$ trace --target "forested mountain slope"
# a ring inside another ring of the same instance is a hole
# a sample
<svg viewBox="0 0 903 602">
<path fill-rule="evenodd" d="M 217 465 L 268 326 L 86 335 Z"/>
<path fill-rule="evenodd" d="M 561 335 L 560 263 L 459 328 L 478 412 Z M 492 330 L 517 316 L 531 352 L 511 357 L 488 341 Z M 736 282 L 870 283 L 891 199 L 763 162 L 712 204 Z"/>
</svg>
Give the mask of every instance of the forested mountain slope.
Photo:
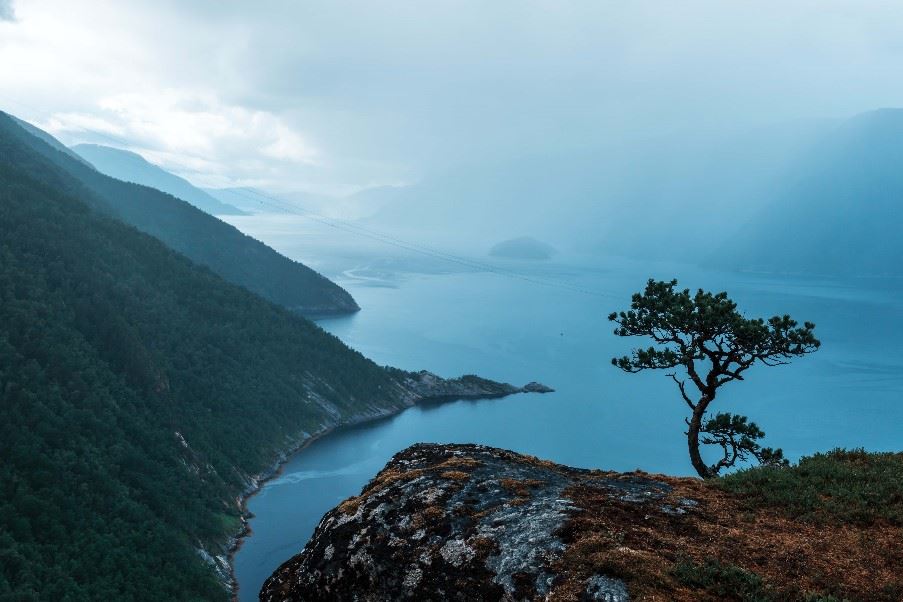
<svg viewBox="0 0 903 602">
<path fill-rule="evenodd" d="M 19 127 L 0 114 L 0 459 L 0 600 L 177 600 L 226 599 L 226 589 L 200 551 L 221 554 L 241 525 L 238 498 L 278 455 L 310 434 L 334 425 L 394 411 L 425 397 L 409 385 L 415 375 L 379 367 L 309 321 L 224 280 L 173 251 L 154 238 L 87 206 L 93 191 L 9 131 Z M 98 185 L 127 190 L 104 179 Z"/>
<path fill-rule="evenodd" d="M 219 275 L 289 309 L 308 314 L 353 312 L 360 308 L 345 290 L 304 265 L 286 258 L 267 246 L 184 201 L 153 188 L 118 180 L 103 174 L 27 132 L 5 118 L 1 134 L 29 147 L 82 184 L 87 191 L 82 196 L 84 201 L 157 238 L 195 262 L 206 266 Z"/>
</svg>

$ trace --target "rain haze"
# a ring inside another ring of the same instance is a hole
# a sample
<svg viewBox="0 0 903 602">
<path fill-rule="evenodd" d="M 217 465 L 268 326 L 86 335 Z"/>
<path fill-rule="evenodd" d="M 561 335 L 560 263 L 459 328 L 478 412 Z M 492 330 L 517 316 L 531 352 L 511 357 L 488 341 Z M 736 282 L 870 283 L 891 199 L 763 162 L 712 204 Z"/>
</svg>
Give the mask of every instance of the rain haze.
<svg viewBox="0 0 903 602">
<path fill-rule="evenodd" d="M 856 2 L 492 2 L 266 2 L 253 5 L 236 2 L 4 2 L 0 30 L 0 100 L 15 114 L 44 128 L 67 144 L 90 142 L 129 149 L 202 187 L 250 186 L 291 197 L 317 195 L 317 212 L 354 217 L 385 211 L 380 227 L 442 231 L 451 214 L 474 216 L 472 234 L 485 245 L 492 229 L 570 241 L 575 220 L 584 215 L 608 224 L 641 196 L 658 207 L 717 200 L 719 207 L 747 205 L 724 226 L 748 217 L 748 178 L 761 185 L 820 126 L 877 108 L 899 106 L 902 93 L 899 2 L 873 3 L 866 12 Z M 579 232 L 587 247 L 596 242 L 591 232 Z M 342 201 L 367 189 L 377 192 Z M 597 224 L 600 239 L 610 232 Z"/>
</svg>

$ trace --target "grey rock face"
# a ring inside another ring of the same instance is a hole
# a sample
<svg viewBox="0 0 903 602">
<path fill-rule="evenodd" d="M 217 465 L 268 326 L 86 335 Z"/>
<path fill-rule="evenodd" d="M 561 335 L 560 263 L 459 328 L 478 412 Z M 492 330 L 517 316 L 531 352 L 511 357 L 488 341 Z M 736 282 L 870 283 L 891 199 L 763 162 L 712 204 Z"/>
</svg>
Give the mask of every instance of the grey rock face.
<svg viewBox="0 0 903 602">
<path fill-rule="evenodd" d="M 590 578 L 587 583 L 584 599 L 588 601 L 615 602 L 629 602 L 629 595 L 626 586 L 622 581 L 605 576 L 597 575 Z"/>
<path fill-rule="evenodd" d="M 553 595 L 563 581 L 561 560 L 568 546 L 565 536 L 567 522 L 580 510 L 568 493 L 578 484 L 618 503 L 659 507 L 671 486 L 642 476 L 610 477 L 603 473 L 565 467 L 499 449 L 474 445 L 434 445 L 418 444 L 396 455 L 360 496 L 347 500 L 324 516 L 304 550 L 277 570 L 263 586 L 260 600 L 541 600 Z M 579 599 L 628 602 L 627 586 L 620 580 L 606 575 L 595 575 L 584 583 Z"/>
</svg>

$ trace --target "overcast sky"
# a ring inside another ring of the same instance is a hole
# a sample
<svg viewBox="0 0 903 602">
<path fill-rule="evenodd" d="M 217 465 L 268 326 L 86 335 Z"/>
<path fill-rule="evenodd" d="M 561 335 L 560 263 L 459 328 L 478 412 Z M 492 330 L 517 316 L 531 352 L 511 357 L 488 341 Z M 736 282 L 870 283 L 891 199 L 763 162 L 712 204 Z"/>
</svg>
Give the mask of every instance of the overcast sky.
<svg viewBox="0 0 903 602">
<path fill-rule="evenodd" d="M 306 189 L 342 193 L 366 186 L 412 182 L 450 165 L 495 160 L 539 150 L 548 152 L 702 129 L 721 130 L 802 118 L 841 117 L 878 107 L 903 105 L 903 1 L 757 0 L 748 2 L 503 0 L 481 1 L 283 1 L 233 2 L 208 0 L 0 0 L 0 108 L 44 127 L 67 143 L 87 141 L 124 146 L 203 185 L 257 185 L 278 189 Z"/>
</svg>

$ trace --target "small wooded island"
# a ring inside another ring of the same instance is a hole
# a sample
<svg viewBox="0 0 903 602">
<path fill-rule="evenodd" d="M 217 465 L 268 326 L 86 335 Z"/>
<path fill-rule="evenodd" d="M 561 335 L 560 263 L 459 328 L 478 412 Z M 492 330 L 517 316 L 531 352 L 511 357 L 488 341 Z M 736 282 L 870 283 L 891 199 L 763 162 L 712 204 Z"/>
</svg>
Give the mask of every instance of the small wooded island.
<svg viewBox="0 0 903 602">
<path fill-rule="evenodd" d="M 539 261 L 551 259 L 558 251 L 549 244 L 528 236 L 524 236 L 502 241 L 494 245 L 490 250 L 489 255 L 493 257 L 529 261 Z"/>
</svg>

